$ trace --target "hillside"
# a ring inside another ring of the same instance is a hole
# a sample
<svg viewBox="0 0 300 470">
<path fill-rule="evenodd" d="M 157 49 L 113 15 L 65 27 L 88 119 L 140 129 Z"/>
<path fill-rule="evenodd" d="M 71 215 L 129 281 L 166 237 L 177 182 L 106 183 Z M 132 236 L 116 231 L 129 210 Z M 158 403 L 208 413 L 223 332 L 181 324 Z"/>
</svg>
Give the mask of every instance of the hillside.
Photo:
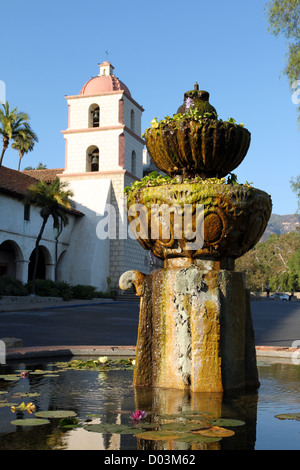
<svg viewBox="0 0 300 470">
<path fill-rule="evenodd" d="M 272 214 L 264 234 L 260 241 L 263 242 L 268 239 L 269 235 L 275 234 L 282 235 L 293 231 L 300 230 L 300 214 L 294 214 L 282 215 Z"/>
</svg>

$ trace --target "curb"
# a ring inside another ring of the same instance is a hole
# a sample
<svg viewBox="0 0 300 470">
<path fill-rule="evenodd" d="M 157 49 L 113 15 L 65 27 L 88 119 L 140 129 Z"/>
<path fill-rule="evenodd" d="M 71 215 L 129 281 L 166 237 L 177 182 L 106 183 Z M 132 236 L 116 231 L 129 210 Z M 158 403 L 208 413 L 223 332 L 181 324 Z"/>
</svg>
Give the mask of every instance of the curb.
<svg viewBox="0 0 300 470">
<path fill-rule="evenodd" d="M 99 356 L 103 355 L 118 356 L 135 356 L 136 352 L 136 346 L 116 346 L 112 345 L 96 346 L 87 346 L 83 345 L 81 346 L 54 346 L 38 347 L 8 348 L 6 355 L 6 359 L 10 360 L 34 358 L 64 357 L 81 356 Z"/>
<path fill-rule="evenodd" d="M 56 303 L 50 303 L 52 302 L 46 303 L 38 302 L 30 304 L 29 303 L 13 304 L 14 303 L 6 304 L 0 304 L 0 313 L 8 313 L 39 310 L 56 309 L 63 309 L 67 308 L 80 307 L 93 306 L 107 304 L 112 304 L 118 302 L 111 299 L 103 299 L 96 302 L 87 301 L 80 303 L 67 303 L 67 300 L 64 304 L 60 302 Z"/>
<path fill-rule="evenodd" d="M 287 347 L 281 346 L 283 347 L 261 346 L 256 346 L 256 353 L 257 357 L 270 357 L 285 358 L 290 359 L 296 363 L 295 360 L 297 357 L 297 364 L 299 361 L 300 349 L 298 348 Z"/>
<path fill-rule="evenodd" d="M 83 345 L 81 346 L 62 346 L 28 347 L 18 347 L 12 348 L 8 347 L 6 354 L 6 359 L 10 360 L 34 358 L 68 357 L 79 356 L 100 356 L 102 355 L 135 357 L 136 353 L 136 346 L 118 346 L 114 345 L 90 346 Z M 256 346 L 256 354 L 257 358 L 284 358 L 289 360 L 294 363 L 298 364 L 299 360 L 300 350 L 299 348 L 280 347 Z"/>
</svg>

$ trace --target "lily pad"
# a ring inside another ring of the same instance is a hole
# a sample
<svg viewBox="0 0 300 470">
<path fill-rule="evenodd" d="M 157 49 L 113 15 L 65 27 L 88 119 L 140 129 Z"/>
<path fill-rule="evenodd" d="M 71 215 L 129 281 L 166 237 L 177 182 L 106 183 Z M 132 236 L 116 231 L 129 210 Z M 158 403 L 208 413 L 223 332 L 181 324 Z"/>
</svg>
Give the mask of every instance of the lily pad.
<svg viewBox="0 0 300 470">
<path fill-rule="evenodd" d="M 229 419 L 224 418 L 220 418 L 220 419 L 213 420 L 213 425 L 218 426 L 225 426 L 232 427 L 245 425 L 245 422 L 241 420 Z"/>
<path fill-rule="evenodd" d="M 283 414 L 275 415 L 275 417 L 281 420 L 290 419 L 300 420 L 300 413 L 285 413 L 287 414 Z"/>
<path fill-rule="evenodd" d="M 192 431 L 192 433 L 198 434 L 198 433 L 202 435 L 202 436 L 211 437 L 222 437 L 220 438 L 226 437 L 230 437 L 236 434 L 235 433 L 235 432 L 231 430 L 222 427 L 216 426 L 212 426 L 211 428 L 203 430 Z"/>
<path fill-rule="evenodd" d="M 36 418 L 38 419 L 31 418 L 27 418 L 29 419 L 19 419 L 11 421 L 11 424 L 18 426 L 38 426 L 48 424 L 50 423 L 50 421 L 46 419 L 42 419 Z"/>
<path fill-rule="evenodd" d="M 5 394 L 9 393 L 6 391 L 0 391 L 0 395 Z"/>
<path fill-rule="evenodd" d="M 17 397 L 21 398 L 26 397 L 32 397 L 39 396 L 42 394 L 35 392 L 37 393 L 32 393 L 28 392 L 26 393 L 18 392 L 14 394 L 13 397 Z"/>
<path fill-rule="evenodd" d="M 84 429 L 91 432 L 94 432 L 106 434 L 135 434 L 136 432 L 136 428 L 131 426 L 121 425 L 106 423 L 101 423 L 99 424 L 94 424 L 86 425 L 85 424 Z"/>
<path fill-rule="evenodd" d="M 212 437 L 204 436 L 200 434 L 188 433 L 183 433 L 179 435 L 178 441 L 189 443 L 214 443 L 218 442 L 223 438 L 219 437 Z"/>
<path fill-rule="evenodd" d="M 212 413 L 207 411 L 193 410 L 185 410 L 180 413 L 180 415 L 190 416 L 194 416 L 195 415 L 200 416 L 211 415 Z"/>
<path fill-rule="evenodd" d="M 18 376 L 15 374 L 7 374 L 5 375 L 0 375 L 0 379 L 2 378 L 3 380 L 8 381 L 15 381 L 20 380 L 20 376 Z"/>
<path fill-rule="evenodd" d="M 18 405 L 16 403 L 12 403 L 1 401 L 0 402 L 0 408 L 5 407 L 9 407 Z"/>
<path fill-rule="evenodd" d="M 43 375 L 47 374 L 47 372 L 42 370 L 34 370 L 36 371 L 32 371 L 31 370 L 30 375 Z"/>
<path fill-rule="evenodd" d="M 60 419 L 68 417 L 72 417 L 76 416 L 76 413 L 72 411 L 66 410 L 49 410 L 47 411 L 40 411 L 35 413 L 35 416 L 43 418 L 60 418 Z"/>
<path fill-rule="evenodd" d="M 135 434 L 135 437 L 144 439 L 149 440 L 154 440 L 154 441 L 158 440 L 162 441 L 178 439 L 180 436 L 178 433 L 170 431 L 146 431 L 146 432 Z"/>
<path fill-rule="evenodd" d="M 184 423 L 176 422 L 178 423 L 169 423 L 161 425 L 160 424 L 160 429 L 162 430 L 179 432 L 183 432 L 185 433 L 190 432 L 193 430 L 198 430 L 199 428 L 204 429 L 208 429 L 212 427 L 213 426 L 209 423 L 205 421 L 197 423 L 194 422 Z"/>
</svg>

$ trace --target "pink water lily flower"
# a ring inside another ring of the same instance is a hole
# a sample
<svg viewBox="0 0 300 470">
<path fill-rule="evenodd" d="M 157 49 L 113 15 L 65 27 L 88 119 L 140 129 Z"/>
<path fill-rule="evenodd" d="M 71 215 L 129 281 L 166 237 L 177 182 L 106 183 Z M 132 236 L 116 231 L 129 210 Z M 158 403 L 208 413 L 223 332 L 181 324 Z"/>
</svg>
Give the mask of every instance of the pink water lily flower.
<svg viewBox="0 0 300 470">
<path fill-rule="evenodd" d="M 137 421 L 139 421 L 143 419 L 147 416 L 147 412 L 146 411 L 139 410 L 135 411 L 135 412 L 131 414 L 131 419 Z"/>
</svg>

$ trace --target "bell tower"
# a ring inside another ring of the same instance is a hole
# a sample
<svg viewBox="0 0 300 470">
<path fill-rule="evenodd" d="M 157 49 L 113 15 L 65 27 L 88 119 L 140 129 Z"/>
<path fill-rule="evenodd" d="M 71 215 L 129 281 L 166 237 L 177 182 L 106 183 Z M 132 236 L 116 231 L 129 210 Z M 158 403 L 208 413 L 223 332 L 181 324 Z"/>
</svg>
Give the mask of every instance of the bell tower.
<svg viewBox="0 0 300 470">
<path fill-rule="evenodd" d="M 144 142 L 141 136 L 141 120 L 143 109 L 132 97 L 128 87 L 113 74 L 114 68 L 110 62 L 105 61 L 99 65 L 100 70 L 98 75 L 90 79 L 82 88 L 79 95 L 66 96 L 68 107 L 68 128 L 62 132 L 66 141 L 65 152 L 65 173 L 80 173 L 101 172 L 125 170 L 138 178 L 143 177 L 142 160 Z"/>
<path fill-rule="evenodd" d="M 117 288 L 120 275 L 128 269 L 146 269 L 145 253 L 136 240 L 128 237 L 125 209 L 124 188 L 143 177 L 143 155 L 144 141 L 141 137 L 141 120 L 143 109 L 133 98 L 127 86 L 114 75 L 114 68 L 110 62 L 105 61 L 99 65 L 99 73 L 84 84 L 79 94 L 66 96 L 68 108 L 68 128 L 62 132 L 65 139 L 65 168 L 59 179 L 67 182 L 73 191 L 77 209 L 86 215 L 72 232 L 73 240 L 68 250 L 68 260 L 73 278 L 72 283 L 93 285 L 105 292 L 107 288 L 107 278 L 110 278 L 112 288 Z M 99 221 L 106 215 L 108 205 L 112 212 L 108 224 L 114 234 L 99 234 Z M 80 254 L 78 269 L 74 268 L 74 264 Z"/>
</svg>

